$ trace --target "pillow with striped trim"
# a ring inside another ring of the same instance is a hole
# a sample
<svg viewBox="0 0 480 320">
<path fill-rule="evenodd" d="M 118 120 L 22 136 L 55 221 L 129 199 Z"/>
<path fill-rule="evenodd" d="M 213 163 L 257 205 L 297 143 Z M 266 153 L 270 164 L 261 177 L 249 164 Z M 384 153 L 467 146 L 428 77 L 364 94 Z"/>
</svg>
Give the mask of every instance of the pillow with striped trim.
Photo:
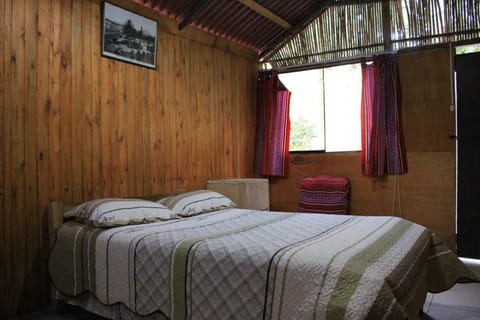
<svg viewBox="0 0 480 320">
<path fill-rule="evenodd" d="M 232 200 L 217 192 L 209 190 L 197 190 L 195 191 L 187 192 L 161 199 L 158 202 L 169 208 L 176 214 L 183 217 L 186 217 L 222 209 L 236 207 L 236 205 Z"/>
<path fill-rule="evenodd" d="M 137 199 L 106 198 L 85 202 L 71 209 L 64 214 L 64 218 L 73 218 L 82 223 L 97 227 L 109 227 L 120 226 L 130 224 L 138 224 L 154 222 L 164 220 L 168 220 L 176 218 L 175 213 L 163 205 L 152 201 Z"/>
</svg>

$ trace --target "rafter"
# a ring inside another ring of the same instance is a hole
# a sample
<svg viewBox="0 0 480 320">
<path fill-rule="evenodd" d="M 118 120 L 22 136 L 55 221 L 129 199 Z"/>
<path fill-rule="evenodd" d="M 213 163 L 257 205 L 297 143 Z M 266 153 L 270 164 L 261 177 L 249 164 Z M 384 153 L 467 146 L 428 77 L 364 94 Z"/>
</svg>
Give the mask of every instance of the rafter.
<svg viewBox="0 0 480 320">
<path fill-rule="evenodd" d="M 310 23 L 322 14 L 335 0 L 323 0 L 325 1 L 320 1 L 316 9 L 312 11 L 310 15 L 298 23 L 294 25 L 289 29 L 285 30 L 285 31 L 273 39 L 263 48 L 259 54 L 260 61 L 264 58 L 276 48 L 283 43 L 284 43 L 300 32 Z"/>
<path fill-rule="evenodd" d="M 258 13 L 268 19 L 281 26 L 285 29 L 289 29 L 291 28 L 291 24 L 287 21 L 282 18 L 261 5 L 253 0 L 238 0 L 240 3 Z"/>
</svg>

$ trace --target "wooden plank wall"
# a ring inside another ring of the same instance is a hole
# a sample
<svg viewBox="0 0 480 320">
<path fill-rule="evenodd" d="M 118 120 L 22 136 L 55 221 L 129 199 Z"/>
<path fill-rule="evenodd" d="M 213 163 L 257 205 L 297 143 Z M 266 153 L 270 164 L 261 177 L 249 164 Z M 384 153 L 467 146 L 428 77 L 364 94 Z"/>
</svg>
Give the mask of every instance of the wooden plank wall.
<svg viewBox="0 0 480 320">
<path fill-rule="evenodd" d="M 154 70 L 102 57 L 100 50 L 101 20 L 101 0 L 0 0 L 0 6 L 0 137 L 0 171 L 1 247 L 0 266 L 1 302 L 0 317 L 32 310 L 45 305 L 49 296 L 47 265 L 48 249 L 46 209 L 49 201 L 58 199 L 74 203 L 98 197 L 123 196 L 171 192 L 204 187 L 207 179 L 251 176 L 253 172 L 253 152 L 255 117 L 256 55 L 251 51 L 189 27 L 180 34 L 175 22 L 127 0 L 110 0 L 114 3 L 159 21 L 158 68 Z"/>
<path fill-rule="evenodd" d="M 428 227 L 438 234 L 445 242 L 454 248 L 455 238 L 455 141 L 449 138 L 455 131 L 455 114 L 449 110 L 451 100 L 450 87 L 449 48 L 438 49 L 399 54 L 399 66 L 403 97 L 402 114 L 404 125 L 409 172 L 401 176 L 390 176 L 379 178 L 366 178 L 361 173 L 361 159 L 360 152 L 311 154 L 292 154 L 290 161 L 290 176 L 286 179 L 271 179 L 270 187 L 271 209 L 293 211 L 297 208 L 301 180 L 304 176 L 323 174 L 344 175 L 350 179 L 352 187 L 351 198 L 351 214 L 386 215 L 401 216 Z"/>
</svg>

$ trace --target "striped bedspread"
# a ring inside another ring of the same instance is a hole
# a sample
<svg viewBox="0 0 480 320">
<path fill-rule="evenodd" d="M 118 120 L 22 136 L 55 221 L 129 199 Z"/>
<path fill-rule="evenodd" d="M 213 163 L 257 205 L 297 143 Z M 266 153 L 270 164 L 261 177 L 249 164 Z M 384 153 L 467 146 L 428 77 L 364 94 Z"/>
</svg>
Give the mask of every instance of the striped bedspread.
<svg viewBox="0 0 480 320">
<path fill-rule="evenodd" d="M 227 209 L 193 217 L 140 225 L 125 226 L 106 229 L 94 228 L 75 222 L 65 223 L 58 232 L 58 241 L 50 256 L 49 267 L 53 285 L 66 296 L 77 296 L 89 291 L 101 304 L 110 305 L 120 303 L 138 315 L 155 314 L 164 319 L 395 319 L 416 318 L 419 310 L 412 310 L 412 306 L 422 305 L 426 288 L 436 292 L 450 288 L 458 279 L 475 278 L 455 256 L 424 227 L 396 217 L 368 217 L 314 214 L 299 214 L 231 209 Z"/>
</svg>

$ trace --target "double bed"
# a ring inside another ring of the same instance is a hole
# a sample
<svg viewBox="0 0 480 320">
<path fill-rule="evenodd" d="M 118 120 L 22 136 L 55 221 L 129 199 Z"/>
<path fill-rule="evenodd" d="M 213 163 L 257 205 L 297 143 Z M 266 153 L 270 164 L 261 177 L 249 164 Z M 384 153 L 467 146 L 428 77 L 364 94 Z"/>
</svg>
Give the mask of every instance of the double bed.
<svg viewBox="0 0 480 320">
<path fill-rule="evenodd" d="M 438 292 L 448 289 L 457 282 L 478 280 L 449 249 L 425 227 L 397 217 L 334 215 L 249 210 L 236 208 L 231 200 L 214 191 L 200 190 L 167 197 L 151 197 L 147 200 L 131 199 L 100 199 L 73 206 L 56 202 L 51 205 L 51 236 L 54 244 L 48 263 L 55 297 L 110 319 L 384 319 L 418 319 L 427 291 Z"/>
</svg>

